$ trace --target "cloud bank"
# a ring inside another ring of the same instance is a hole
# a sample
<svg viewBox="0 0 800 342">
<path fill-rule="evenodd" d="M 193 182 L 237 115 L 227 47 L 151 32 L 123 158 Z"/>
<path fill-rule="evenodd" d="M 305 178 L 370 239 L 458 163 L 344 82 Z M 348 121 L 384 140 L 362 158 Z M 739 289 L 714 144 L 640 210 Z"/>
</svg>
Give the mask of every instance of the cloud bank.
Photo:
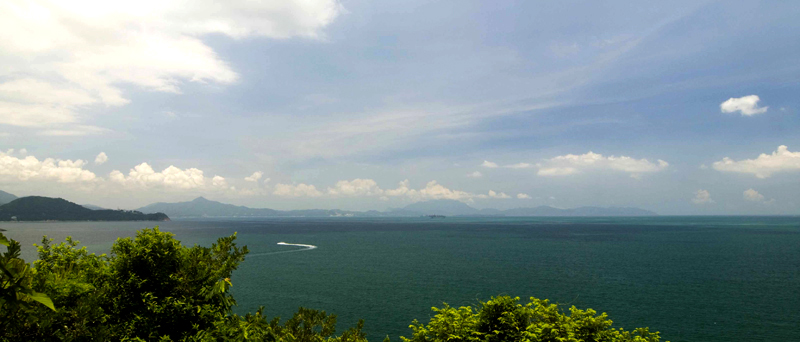
<svg viewBox="0 0 800 342">
<path fill-rule="evenodd" d="M 61 183 L 80 183 L 95 182 L 100 179 L 92 172 L 84 169 L 84 167 L 87 163 L 83 160 L 64 160 L 49 158 L 40 161 L 40 160 L 33 156 L 25 156 L 21 158 L 12 155 L 13 149 L 5 153 L 0 152 L 0 179 L 7 181 L 55 181 Z"/>
<path fill-rule="evenodd" d="M 759 178 L 767 178 L 776 173 L 785 172 L 800 171 L 800 152 L 793 152 L 789 151 L 787 146 L 781 145 L 771 154 L 760 154 L 756 159 L 747 159 L 739 161 L 726 157 L 719 161 L 713 163 L 712 165 L 715 170 L 726 172 L 743 173 L 752 174 Z"/>
<path fill-rule="evenodd" d="M 668 162 L 659 159 L 655 162 L 651 162 L 646 159 L 636 159 L 626 156 L 605 156 L 591 152 L 580 155 L 569 154 L 552 158 L 545 161 L 537 165 L 539 168 L 537 175 L 542 176 L 563 176 L 577 174 L 593 170 L 609 170 L 625 172 L 634 175 L 644 173 L 649 173 L 661 171 L 668 167 Z"/>
<path fill-rule="evenodd" d="M 335 20 L 344 10 L 336 0 L 256 1 L 234 0 L 222 3 L 204 0 L 190 2 L 177 0 L 126 2 L 89 0 L 63 1 L 10 0 L 0 3 L 0 69 L 0 124 L 35 127 L 79 122 L 79 110 L 93 105 L 122 106 L 131 101 L 124 96 L 121 84 L 127 84 L 157 92 L 180 93 L 183 81 L 229 84 L 238 80 L 238 74 L 200 39 L 203 35 L 214 33 L 237 39 L 249 37 L 265 37 L 277 39 L 296 37 L 320 38 L 323 28 Z"/>
</svg>

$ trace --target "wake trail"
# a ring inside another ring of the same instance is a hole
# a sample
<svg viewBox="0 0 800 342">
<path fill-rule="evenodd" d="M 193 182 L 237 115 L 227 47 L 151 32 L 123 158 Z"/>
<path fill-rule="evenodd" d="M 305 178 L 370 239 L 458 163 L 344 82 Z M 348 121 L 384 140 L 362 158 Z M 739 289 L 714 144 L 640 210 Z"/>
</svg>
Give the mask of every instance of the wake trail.
<svg viewBox="0 0 800 342">
<path fill-rule="evenodd" d="M 270 255 L 288 253 L 299 252 L 311 250 L 318 247 L 314 245 L 289 243 L 284 242 L 280 242 L 276 245 L 288 246 L 292 246 L 303 247 L 302 249 L 298 249 L 285 251 L 281 251 L 261 253 L 249 255 L 245 257 L 254 257 Z"/>
</svg>

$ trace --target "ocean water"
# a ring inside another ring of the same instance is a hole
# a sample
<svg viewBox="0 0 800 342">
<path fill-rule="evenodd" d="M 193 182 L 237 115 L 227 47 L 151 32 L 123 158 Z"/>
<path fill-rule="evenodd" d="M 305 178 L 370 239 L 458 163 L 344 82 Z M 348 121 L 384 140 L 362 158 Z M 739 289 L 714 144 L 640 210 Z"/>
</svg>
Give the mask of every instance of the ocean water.
<svg viewBox="0 0 800 342">
<path fill-rule="evenodd" d="M 658 217 L 636 218 L 451 218 L 441 219 L 415 218 L 295 218 L 252 220 L 189 220 L 158 223 L 162 230 L 173 232 L 186 245 L 212 243 L 216 238 L 238 232 L 238 243 L 249 246 L 250 254 L 233 276 L 233 291 L 241 313 L 255 310 L 262 305 L 269 316 L 289 317 L 300 305 L 337 314 L 339 331 L 364 318 L 369 339 L 377 342 L 387 335 L 397 342 L 401 335 L 409 336 L 411 320 L 427 321 L 432 314 L 430 308 L 446 302 L 453 306 L 473 305 L 494 295 L 547 298 L 554 302 L 608 313 L 616 326 L 630 329 L 644 325 L 660 332 L 666 341 L 800 341 L 800 217 Z M 61 240 L 70 234 L 96 253 L 106 253 L 116 237 L 133 236 L 136 230 L 154 223 L 130 222 L 60 222 L 52 223 L 1 223 L 6 235 L 23 243 L 23 256 L 32 262 L 36 252 L 32 245 L 44 235 Z M 277 242 L 318 247 L 281 245 Z"/>
</svg>

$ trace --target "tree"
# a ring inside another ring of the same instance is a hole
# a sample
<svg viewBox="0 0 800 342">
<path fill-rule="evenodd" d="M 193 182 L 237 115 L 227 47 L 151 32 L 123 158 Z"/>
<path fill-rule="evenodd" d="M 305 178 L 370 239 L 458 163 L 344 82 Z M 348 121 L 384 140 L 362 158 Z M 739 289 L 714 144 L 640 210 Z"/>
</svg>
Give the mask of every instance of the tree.
<svg viewBox="0 0 800 342">
<path fill-rule="evenodd" d="M 38 247 L 39 258 L 32 268 L 19 257 L 19 243 L 0 235 L 0 242 L 9 248 L 1 257 L 0 294 L 0 341 L 94 341 L 98 340 L 165 341 L 324 341 L 364 342 L 363 322 L 335 337 L 336 316 L 319 311 L 302 308 L 281 326 L 279 318 L 267 320 L 262 311 L 242 316 L 231 313 L 236 303 L 230 292 L 232 274 L 248 252 L 247 248 L 235 245 L 236 234 L 218 239 L 211 247 L 185 247 L 170 233 L 161 231 L 157 228 L 139 230 L 135 238 L 117 239 L 108 255 L 90 254 L 85 247 L 77 248 L 79 242 L 68 237 L 65 242 L 55 245 L 46 236 Z"/>
<path fill-rule="evenodd" d="M 593 309 L 581 310 L 571 306 L 567 315 L 555 304 L 550 304 L 548 300 L 531 298 L 529 303 L 521 305 L 518 297 L 500 296 L 485 302 L 480 302 L 480 306 L 477 310 L 469 306 L 457 308 L 451 307 L 445 303 L 443 308 L 432 308 L 436 314 L 427 325 L 414 321 L 410 326 L 413 332 L 411 338 L 402 337 L 403 342 L 499 342 L 508 341 L 531 342 L 586 342 L 590 341 L 619 342 L 660 342 L 659 332 L 650 332 L 648 328 L 640 328 L 629 331 L 612 328 L 612 322 L 605 313 L 598 315 Z"/>
</svg>

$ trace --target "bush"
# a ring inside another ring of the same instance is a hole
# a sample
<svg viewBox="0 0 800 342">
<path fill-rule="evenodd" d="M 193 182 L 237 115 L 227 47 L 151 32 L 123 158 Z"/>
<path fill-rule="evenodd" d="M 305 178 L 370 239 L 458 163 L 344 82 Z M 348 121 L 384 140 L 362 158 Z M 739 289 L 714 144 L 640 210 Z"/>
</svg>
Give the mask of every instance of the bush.
<svg viewBox="0 0 800 342">
<path fill-rule="evenodd" d="M 405 342 L 500 342 L 509 341 L 532 342 L 585 342 L 594 341 L 617 342 L 660 342 L 659 332 L 650 332 L 648 328 L 638 328 L 631 332 L 612 328 L 612 322 L 605 313 L 598 315 L 593 309 L 581 310 L 573 306 L 569 310 L 569 316 L 555 304 L 551 304 L 545 299 L 530 298 L 530 302 L 524 305 L 519 304 L 519 297 L 502 296 L 493 298 L 486 302 L 480 302 L 480 306 L 477 310 L 469 306 L 454 308 L 446 304 L 443 308 L 431 308 L 436 314 L 427 325 L 414 321 L 410 327 L 413 333 L 411 338 L 401 338 Z"/>
</svg>

